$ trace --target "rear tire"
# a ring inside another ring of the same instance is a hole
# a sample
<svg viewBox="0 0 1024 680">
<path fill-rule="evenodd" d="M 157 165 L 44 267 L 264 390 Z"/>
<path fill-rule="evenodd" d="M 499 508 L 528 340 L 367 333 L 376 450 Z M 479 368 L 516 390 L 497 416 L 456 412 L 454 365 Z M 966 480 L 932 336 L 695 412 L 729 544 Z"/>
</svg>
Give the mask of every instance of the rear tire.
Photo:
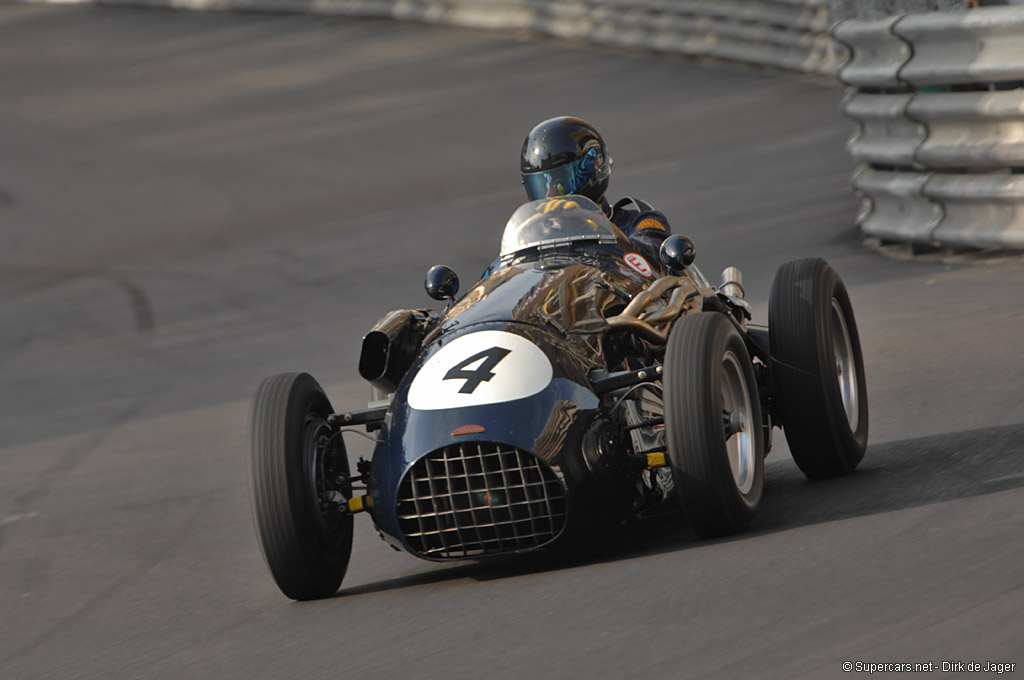
<svg viewBox="0 0 1024 680">
<path fill-rule="evenodd" d="M 853 471 L 865 455 L 868 433 L 868 408 L 866 384 L 859 337 L 849 296 L 839 276 L 824 259 L 810 258 L 786 263 L 779 268 L 771 289 L 769 305 L 769 336 L 778 415 L 795 462 L 808 478 L 815 479 L 842 475 Z"/>
<path fill-rule="evenodd" d="M 351 498 L 349 466 L 341 434 L 333 434 L 325 419 L 332 413 L 331 406 L 321 387 L 310 375 L 292 373 L 272 376 L 261 383 L 253 400 L 249 424 L 249 469 L 250 499 L 256 531 L 265 560 L 278 586 L 287 597 L 297 600 L 307 600 L 327 597 L 336 592 L 346 572 L 352 548 L 353 516 L 338 510 L 336 504 Z M 340 475 L 346 480 L 341 486 L 336 482 Z"/>
<path fill-rule="evenodd" d="M 760 502 L 763 490 L 764 456 L 762 417 L 751 361 L 742 337 L 725 316 L 712 312 L 684 316 L 675 323 L 670 333 L 665 359 L 664 402 L 668 456 L 678 496 L 694 531 L 700 538 L 710 538 L 737 533 L 749 525 Z"/>
</svg>

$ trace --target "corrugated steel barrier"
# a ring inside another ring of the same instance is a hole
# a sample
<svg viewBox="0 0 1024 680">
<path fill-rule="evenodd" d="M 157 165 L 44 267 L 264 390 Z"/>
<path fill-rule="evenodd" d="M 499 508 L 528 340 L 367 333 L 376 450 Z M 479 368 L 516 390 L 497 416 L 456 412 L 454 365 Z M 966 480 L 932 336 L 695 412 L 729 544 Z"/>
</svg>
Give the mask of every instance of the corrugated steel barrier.
<svg viewBox="0 0 1024 680">
<path fill-rule="evenodd" d="M 584 40 L 607 45 L 648 49 L 697 56 L 711 56 L 831 76 L 843 55 L 837 56 L 829 32 L 829 0 L 19 0 L 25 2 L 163 7 L 212 11 L 224 10 L 382 17 L 490 29 L 529 30 L 556 37 Z"/>
<path fill-rule="evenodd" d="M 848 47 L 850 58 L 838 71 L 838 78 L 850 87 L 843 104 L 843 112 L 859 125 L 847 148 L 859 165 L 852 182 L 864 201 L 857 220 L 865 234 L 885 239 L 940 246 L 1024 249 L 1024 7 L 982 8 L 964 14 L 932 13 L 895 17 L 881 21 L 844 21 L 835 26 L 833 36 Z"/>
</svg>

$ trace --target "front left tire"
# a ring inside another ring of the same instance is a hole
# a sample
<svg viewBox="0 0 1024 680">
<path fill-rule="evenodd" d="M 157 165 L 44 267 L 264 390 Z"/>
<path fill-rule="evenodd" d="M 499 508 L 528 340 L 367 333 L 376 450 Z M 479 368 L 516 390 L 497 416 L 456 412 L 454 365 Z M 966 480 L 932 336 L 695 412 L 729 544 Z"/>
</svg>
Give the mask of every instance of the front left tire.
<svg viewBox="0 0 1024 680">
<path fill-rule="evenodd" d="M 750 358 L 741 334 L 724 315 L 715 311 L 684 316 L 677 321 L 671 330 L 665 356 L 664 403 L 668 457 L 679 499 L 694 531 L 700 538 L 711 538 L 738 533 L 749 525 L 761 500 L 764 480 L 764 438 L 760 403 Z"/>
</svg>

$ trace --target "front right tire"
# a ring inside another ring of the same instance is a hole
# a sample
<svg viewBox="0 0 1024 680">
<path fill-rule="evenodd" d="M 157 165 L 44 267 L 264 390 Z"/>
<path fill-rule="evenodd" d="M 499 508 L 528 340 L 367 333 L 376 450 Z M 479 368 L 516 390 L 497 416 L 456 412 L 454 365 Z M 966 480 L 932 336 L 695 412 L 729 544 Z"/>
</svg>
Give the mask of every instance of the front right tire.
<svg viewBox="0 0 1024 680">
<path fill-rule="evenodd" d="M 327 418 L 333 412 L 325 393 L 315 379 L 303 372 L 274 375 L 261 383 L 252 402 L 249 424 L 249 485 L 254 524 L 264 558 L 278 586 L 287 597 L 297 600 L 308 600 L 328 597 L 336 592 L 347 570 L 352 548 L 353 516 L 339 507 L 352 496 L 348 460 L 341 436 L 327 424 Z"/>
</svg>

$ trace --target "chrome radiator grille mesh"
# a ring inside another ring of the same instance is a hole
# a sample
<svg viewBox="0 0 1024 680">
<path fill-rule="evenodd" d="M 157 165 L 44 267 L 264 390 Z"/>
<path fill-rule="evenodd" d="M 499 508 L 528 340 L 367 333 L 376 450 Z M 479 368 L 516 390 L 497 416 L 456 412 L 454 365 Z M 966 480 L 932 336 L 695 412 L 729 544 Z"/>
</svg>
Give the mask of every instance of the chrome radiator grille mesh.
<svg viewBox="0 0 1024 680">
<path fill-rule="evenodd" d="M 487 442 L 473 442 L 447 446 L 435 451 L 416 462 L 403 478 L 398 492 L 397 513 L 400 528 L 412 550 L 425 557 L 440 559 L 454 559 L 514 552 L 535 548 L 550 542 L 560 534 L 566 523 L 566 495 L 564 486 L 547 463 L 530 453 L 508 446 Z"/>
</svg>

